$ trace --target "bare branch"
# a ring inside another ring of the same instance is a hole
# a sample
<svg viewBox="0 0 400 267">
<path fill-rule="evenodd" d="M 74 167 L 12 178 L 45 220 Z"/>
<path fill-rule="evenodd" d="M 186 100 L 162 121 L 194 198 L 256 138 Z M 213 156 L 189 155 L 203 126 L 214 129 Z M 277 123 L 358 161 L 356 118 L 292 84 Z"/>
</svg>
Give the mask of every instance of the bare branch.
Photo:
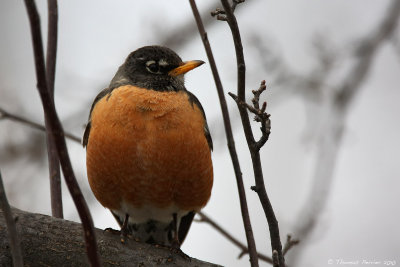
<svg viewBox="0 0 400 267">
<path fill-rule="evenodd" d="M 223 21 L 227 21 L 226 13 L 225 11 L 220 9 L 221 8 L 216 8 L 214 12 L 213 10 L 211 13 L 211 16 L 215 17 L 216 15 L 217 20 Z M 234 12 L 238 4 L 245 2 L 245 0 L 233 0 L 231 7 L 232 13 Z"/>
<path fill-rule="evenodd" d="M 274 267 L 276 266 L 280 266 L 279 257 L 279 253 L 275 250 L 272 251 L 273 265 Z"/>
<path fill-rule="evenodd" d="M 313 67 L 305 74 L 297 72 L 288 65 L 278 48 L 270 38 L 266 41 L 253 33 L 251 44 L 253 48 L 257 51 L 259 55 L 260 63 L 266 72 L 268 72 L 272 78 L 268 83 L 275 87 L 281 87 L 285 90 L 277 90 L 275 97 L 275 102 L 279 101 L 277 95 L 281 96 L 280 99 L 286 99 L 283 94 L 295 94 L 309 101 L 319 102 L 322 98 L 324 94 L 324 90 L 327 86 L 327 79 L 332 72 L 334 67 L 341 59 L 345 58 L 344 53 L 339 53 L 339 51 L 331 47 L 335 46 L 322 34 L 318 34 L 313 37 L 312 45 L 312 50 L 317 56 L 317 64 Z"/>
<path fill-rule="evenodd" d="M 292 235 L 287 235 L 287 239 L 282 251 L 283 255 L 287 255 L 285 254 L 294 246 L 300 243 L 301 242 L 297 239 L 293 240 L 291 236 Z"/>
<path fill-rule="evenodd" d="M 398 29 L 397 33 L 392 35 L 391 42 L 394 51 L 397 56 L 397 58 L 400 62 L 400 32 Z"/>
<path fill-rule="evenodd" d="M 42 125 L 31 121 L 27 119 L 17 115 L 10 113 L 6 111 L 0 107 L 0 120 L 3 119 L 8 119 L 12 121 L 18 122 L 38 130 L 43 131 L 45 132 L 46 130 L 45 126 Z M 80 143 L 81 139 L 78 137 L 70 133 L 66 132 L 64 132 L 64 136 L 69 139 L 76 142 Z"/>
<path fill-rule="evenodd" d="M 206 32 L 196 5 L 194 0 L 189 0 L 198 29 L 206 51 L 215 82 L 220 103 L 228 146 L 234 169 L 240 201 L 241 212 L 244 225 L 247 242 L 249 250 L 250 261 L 252 266 L 258 266 L 257 252 L 252 229 L 251 224 L 244 187 L 241 169 L 236 150 L 229 114 L 222 84 L 218 72 L 213 54 L 208 39 Z"/>
<path fill-rule="evenodd" d="M 254 143 L 254 149 L 259 151 L 261 148 L 267 141 L 269 137 L 271 127 L 270 114 L 265 112 L 267 105 L 265 101 L 260 109 L 259 102 L 259 98 L 261 94 L 266 88 L 265 80 L 262 80 L 259 90 L 253 90 L 252 92 L 254 96 L 252 100 L 253 106 L 250 105 L 245 102 L 240 101 L 236 95 L 230 92 L 228 93 L 237 103 L 237 104 L 242 106 L 246 108 L 255 115 L 254 120 L 261 123 L 261 128 L 260 128 L 262 135 L 259 140 Z"/>
<path fill-rule="evenodd" d="M 60 163 L 54 139 L 50 133 L 50 128 L 46 118 L 45 117 L 46 135 L 49 168 L 50 188 L 51 204 L 52 216 L 59 218 L 63 218 L 62 193 L 61 186 Z M 54 103 L 54 88 L 56 64 L 57 42 L 58 13 L 57 0 L 48 0 L 48 36 L 46 62 L 46 70 L 47 84 L 50 96 Z"/>
<path fill-rule="evenodd" d="M 339 86 L 337 95 L 336 96 L 336 104 L 342 106 L 349 106 L 348 102 L 351 102 L 354 98 L 354 96 L 360 88 L 361 83 L 365 80 L 366 75 L 369 71 L 373 59 L 378 49 L 384 41 L 390 38 L 395 29 L 396 29 L 400 12 L 400 1 L 396 0 L 393 0 L 388 9 L 384 19 L 374 32 L 367 35 L 364 39 L 360 41 L 360 45 L 354 54 L 359 60 L 358 62 L 349 73 L 343 84 Z"/>
<path fill-rule="evenodd" d="M 13 215 L 18 217 L 18 225 L 17 232 L 21 239 L 23 246 L 22 255 L 24 260 L 25 266 L 89 266 L 89 264 L 84 246 L 84 240 L 81 234 L 82 224 L 45 215 L 32 213 L 12 208 Z M 222 267 L 219 265 L 209 263 L 193 258 L 188 258 L 165 247 L 157 246 L 141 242 L 137 242 L 133 239 L 129 239 L 127 243 L 121 244 L 119 234 L 114 234 L 110 232 L 99 229 L 95 229 L 100 253 L 100 260 L 104 266 L 161 266 L 210 267 Z M 12 266 L 11 256 L 3 214 L 4 212 L 0 209 L 0 266 Z"/>
<path fill-rule="evenodd" d="M 46 76 L 42 41 L 40 25 L 40 19 L 34 0 L 25 0 L 25 4 L 29 19 L 32 37 L 37 81 L 37 86 L 41 99 L 47 122 L 49 123 L 50 132 L 54 139 L 57 149 L 66 183 L 70 192 L 82 222 L 86 244 L 86 249 L 91 266 L 100 266 L 99 257 L 97 251 L 97 247 L 93 223 L 88 207 L 77 182 L 74 174 L 68 153 L 61 123 L 60 122 L 55 109 L 54 102 L 48 89 Z"/>
<path fill-rule="evenodd" d="M 244 256 L 244 255 L 249 253 L 248 248 L 247 246 L 234 237 L 212 219 L 206 215 L 202 212 L 197 212 L 200 217 L 200 219 L 195 221 L 200 222 L 207 223 L 210 225 L 226 238 L 239 248 L 241 251 L 237 258 L 240 258 Z M 259 259 L 272 264 L 272 258 L 269 257 L 265 255 L 258 253 L 257 254 Z"/>
<path fill-rule="evenodd" d="M 256 146 L 258 145 L 254 139 L 246 107 L 242 105 L 238 104 L 238 107 L 242 122 L 244 131 L 252 160 L 256 186 L 251 188 L 258 193 L 258 195 L 268 222 L 271 241 L 272 252 L 277 251 L 279 261 L 277 266 L 274 262 L 274 266 L 285 267 L 285 261 L 282 252 L 282 247 L 280 239 L 279 228 L 277 220 L 268 196 L 265 187 L 259 151 Z M 236 52 L 237 66 L 237 94 L 239 102 L 245 102 L 245 89 L 246 67 L 244 58 L 243 49 L 239 28 L 231 7 L 227 0 L 221 0 L 221 2 L 225 11 L 228 24 L 231 30 Z"/>
<path fill-rule="evenodd" d="M 7 199 L 3 183 L 1 172 L 0 173 L 0 207 L 4 214 L 6 224 L 8 231 L 8 235 L 12 258 L 13 264 L 16 267 L 24 267 L 23 261 L 23 257 L 22 256 L 20 240 L 17 232 L 16 225 L 10 206 Z"/>
<path fill-rule="evenodd" d="M 197 34 L 197 26 L 189 21 L 181 24 L 177 27 L 168 31 L 163 30 L 155 33 L 158 34 L 160 42 L 159 43 L 174 50 L 179 50 L 183 46 L 187 45 Z M 216 24 L 215 19 L 210 16 L 205 16 L 209 14 L 208 10 L 212 10 L 216 8 L 217 4 L 214 2 L 203 9 L 208 11 L 203 11 L 201 15 L 204 18 L 203 23 L 205 27 L 212 26 Z"/>
<path fill-rule="evenodd" d="M 55 82 L 56 62 L 57 48 L 58 32 L 58 7 L 57 0 L 48 0 L 48 30 L 47 43 L 46 66 L 46 70 L 48 89 L 51 95 L 54 96 L 54 86 Z"/>
</svg>

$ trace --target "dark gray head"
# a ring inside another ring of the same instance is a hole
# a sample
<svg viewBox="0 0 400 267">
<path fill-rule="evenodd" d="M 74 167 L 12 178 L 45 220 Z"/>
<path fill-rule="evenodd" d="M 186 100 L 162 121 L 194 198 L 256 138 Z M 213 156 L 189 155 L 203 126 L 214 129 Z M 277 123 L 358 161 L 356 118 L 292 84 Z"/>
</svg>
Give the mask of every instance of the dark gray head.
<svg viewBox="0 0 400 267">
<path fill-rule="evenodd" d="M 136 50 L 129 55 L 122 66 L 118 70 L 111 82 L 109 86 L 110 89 L 129 84 L 144 88 L 160 91 L 174 91 L 185 90 L 183 75 L 187 72 L 204 63 L 203 61 L 193 60 L 195 61 L 182 62 L 181 58 L 173 51 L 168 48 L 160 46 L 146 46 Z"/>
</svg>

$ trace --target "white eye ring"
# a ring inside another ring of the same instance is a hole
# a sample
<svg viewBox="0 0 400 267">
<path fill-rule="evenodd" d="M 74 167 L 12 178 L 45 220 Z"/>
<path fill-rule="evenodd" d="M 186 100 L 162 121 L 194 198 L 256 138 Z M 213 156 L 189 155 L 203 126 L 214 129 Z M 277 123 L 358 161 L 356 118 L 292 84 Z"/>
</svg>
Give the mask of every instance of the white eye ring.
<svg viewBox="0 0 400 267">
<path fill-rule="evenodd" d="M 161 74 L 160 70 L 159 69 L 159 65 L 153 60 L 151 60 L 146 62 L 146 68 L 148 72 L 156 74 Z"/>
<path fill-rule="evenodd" d="M 155 63 L 155 61 L 153 60 L 148 61 L 146 63 L 146 67 L 148 67 L 150 65 Z"/>
</svg>

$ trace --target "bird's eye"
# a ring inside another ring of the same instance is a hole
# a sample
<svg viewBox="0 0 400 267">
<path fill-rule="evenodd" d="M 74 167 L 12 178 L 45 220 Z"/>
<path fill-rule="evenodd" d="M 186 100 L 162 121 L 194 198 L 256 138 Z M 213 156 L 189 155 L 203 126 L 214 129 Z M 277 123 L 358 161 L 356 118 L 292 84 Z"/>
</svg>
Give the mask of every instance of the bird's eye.
<svg viewBox="0 0 400 267">
<path fill-rule="evenodd" d="M 154 61 L 148 61 L 146 64 L 146 68 L 149 72 L 154 73 L 158 73 L 159 71 L 159 65 Z"/>
</svg>

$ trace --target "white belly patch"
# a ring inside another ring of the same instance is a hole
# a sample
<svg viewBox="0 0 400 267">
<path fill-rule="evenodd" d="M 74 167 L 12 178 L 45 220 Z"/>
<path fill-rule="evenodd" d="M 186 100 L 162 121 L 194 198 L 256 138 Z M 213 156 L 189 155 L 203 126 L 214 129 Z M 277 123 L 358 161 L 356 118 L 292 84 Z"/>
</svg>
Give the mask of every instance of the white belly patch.
<svg viewBox="0 0 400 267">
<path fill-rule="evenodd" d="M 151 205 L 144 205 L 140 208 L 134 207 L 130 205 L 123 201 L 119 210 L 111 210 L 115 213 L 121 218 L 124 218 L 125 214 L 129 214 L 129 223 L 137 224 L 146 222 L 149 220 L 153 220 L 168 223 L 173 220 L 173 214 L 176 213 L 179 222 L 181 218 L 185 215 L 191 211 L 189 210 L 183 210 L 179 208 L 175 205 L 171 205 L 167 207 L 161 208 L 155 207 Z"/>
</svg>

